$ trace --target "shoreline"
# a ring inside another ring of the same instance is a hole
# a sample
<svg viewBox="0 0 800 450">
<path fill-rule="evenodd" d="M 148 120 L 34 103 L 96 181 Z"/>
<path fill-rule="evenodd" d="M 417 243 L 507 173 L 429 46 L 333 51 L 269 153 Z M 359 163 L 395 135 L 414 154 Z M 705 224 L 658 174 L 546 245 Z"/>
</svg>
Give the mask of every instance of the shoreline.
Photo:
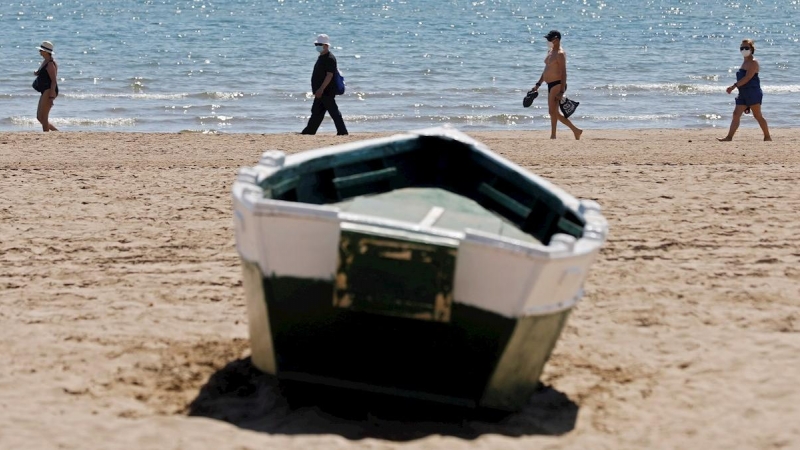
<svg viewBox="0 0 800 450">
<path fill-rule="evenodd" d="M 252 132 L 248 131 L 232 132 L 221 130 L 189 130 L 167 131 L 153 131 L 98 129 L 91 130 L 70 129 L 58 131 L 54 133 L 71 134 L 75 133 L 98 134 L 106 133 L 117 134 L 157 134 L 161 135 L 182 134 L 219 135 L 291 135 L 299 134 L 299 131 L 271 132 Z M 726 133 L 731 123 L 727 122 L 719 126 L 697 127 L 644 127 L 594 128 L 586 127 L 582 129 L 587 132 L 617 132 L 666 131 L 686 132 L 697 131 L 719 131 Z M 526 133 L 549 132 L 549 123 L 534 129 L 509 130 L 505 129 L 485 130 L 469 130 L 455 125 L 452 127 L 468 134 L 473 133 Z M 395 134 L 436 127 L 443 124 L 432 124 L 426 126 L 412 127 L 407 130 L 386 130 L 354 131 L 349 135 Z M 9 134 L 43 133 L 38 127 L 34 129 L 14 130 L 0 130 L 0 135 Z M 758 123 L 754 121 L 742 120 L 739 130 L 760 130 Z M 774 127 L 770 126 L 770 130 L 798 130 L 800 126 L 792 127 Z M 335 130 L 319 131 L 316 136 L 335 135 Z M 557 133 L 570 132 L 563 124 L 559 124 Z M 326 118 L 322 128 L 330 119 Z"/>
<path fill-rule="evenodd" d="M 590 270 L 585 296 L 572 313 L 542 377 L 544 406 L 534 404 L 502 421 L 471 419 L 455 423 L 408 415 L 399 418 L 337 415 L 315 405 L 291 410 L 269 379 L 247 370 L 247 322 L 239 261 L 234 245 L 230 191 L 238 167 L 255 165 L 263 150 L 278 149 L 291 153 L 398 133 L 356 133 L 343 138 L 334 135 L 89 132 L 59 132 L 56 138 L 37 132 L 0 132 L 0 343 L 8 355 L 0 370 L 0 420 L 7 425 L 0 436 L 0 448 L 163 448 L 166 441 L 198 449 L 242 447 L 464 449 L 479 445 L 495 448 L 668 448 L 689 447 L 768 449 L 800 443 L 800 394 L 790 373 L 800 372 L 800 317 L 797 312 L 800 255 L 800 192 L 795 187 L 800 171 L 800 128 L 771 129 L 774 141 L 763 144 L 760 129 L 740 129 L 733 142 L 717 142 L 721 129 L 590 130 L 577 142 L 565 127 L 554 142 L 546 130 L 465 132 L 497 153 L 575 195 L 598 201 L 611 225 L 608 241 Z"/>
</svg>

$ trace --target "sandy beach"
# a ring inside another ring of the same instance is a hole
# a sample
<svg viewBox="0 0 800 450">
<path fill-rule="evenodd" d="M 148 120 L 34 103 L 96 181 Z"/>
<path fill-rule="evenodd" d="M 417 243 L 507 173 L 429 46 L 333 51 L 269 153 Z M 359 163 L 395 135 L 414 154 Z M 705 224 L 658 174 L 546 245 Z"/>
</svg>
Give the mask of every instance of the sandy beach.
<svg viewBox="0 0 800 450">
<path fill-rule="evenodd" d="M 439 419 L 426 415 L 357 414 L 313 404 L 290 406 L 272 378 L 256 372 L 248 363 L 247 323 L 239 262 L 234 245 L 230 190 L 237 168 L 255 164 L 263 150 L 279 149 L 292 153 L 386 134 L 354 134 L 347 137 L 280 134 L 0 133 L 0 413 L 0 448 L 7 449 L 180 449 L 332 448 L 485 449 L 800 448 L 800 189 L 800 129 L 772 129 L 773 142 L 762 142 L 758 128 L 741 128 L 734 142 L 717 143 L 726 130 L 668 130 L 588 131 L 576 142 L 564 128 L 555 142 L 544 132 L 491 132 L 469 133 L 497 152 L 581 198 L 599 201 L 610 224 L 610 236 L 586 283 L 586 296 L 573 312 L 542 378 L 544 388 L 523 411 L 504 418 Z"/>
</svg>

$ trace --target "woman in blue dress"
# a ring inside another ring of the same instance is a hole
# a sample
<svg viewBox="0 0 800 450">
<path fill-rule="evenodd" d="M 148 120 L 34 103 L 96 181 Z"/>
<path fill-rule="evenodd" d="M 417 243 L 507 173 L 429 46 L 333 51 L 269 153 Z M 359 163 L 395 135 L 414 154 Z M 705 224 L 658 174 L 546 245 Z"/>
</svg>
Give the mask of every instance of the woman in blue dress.
<svg viewBox="0 0 800 450">
<path fill-rule="evenodd" d="M 754 58 L 755 47 L 752 39 L 744 39 L 740 46 L 740 51 L 744 59 L 743 63 L 736 74 L 737 80 L 733 85 L 727 88 L 726 92 L 730 94 L 733 90 L 738 88 L 739 93 L 735 101 L 735 107 L 728 135 L 724 138 L 719 138 L 718 141 L 732 141 L 733 137 L 739 126 L 742 113 L 751 112 L 759 124 L 764 134 L 764 141 L 771 141 L 767 123 L 761 112 L 761 106 L 763 94 L 760 84 L 759 75 L 759 63 Z"/>
</svg>

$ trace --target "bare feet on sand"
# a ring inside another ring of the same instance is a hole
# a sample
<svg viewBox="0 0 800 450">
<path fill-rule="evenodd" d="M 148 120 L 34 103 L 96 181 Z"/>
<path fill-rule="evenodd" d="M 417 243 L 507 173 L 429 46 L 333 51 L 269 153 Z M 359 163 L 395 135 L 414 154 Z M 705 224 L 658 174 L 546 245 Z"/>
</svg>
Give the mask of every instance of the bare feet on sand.
<svg viewBox="0 0 800 450">
<path fill-rule="evenodd" d="M 732 138 L 728 137 L 724 137 L 726 138 L 718 138 L 717 140 L 721 142 L 730 141 L 732 141 Z M 764 141 L 772 141 L 771 137 L 767 136 L 768 137 L 764 137 Z"/>
<path fill-rule="evenodd" d="M 580 138 L 584 130 L 578 129 L 577 130 L 573 132 L 576 140 L 580 140 Z M 556 136 L 555 135 L 551 135 L 550 138 L 551 140 L 555 140 L 556 138 Z"/>
</svg>

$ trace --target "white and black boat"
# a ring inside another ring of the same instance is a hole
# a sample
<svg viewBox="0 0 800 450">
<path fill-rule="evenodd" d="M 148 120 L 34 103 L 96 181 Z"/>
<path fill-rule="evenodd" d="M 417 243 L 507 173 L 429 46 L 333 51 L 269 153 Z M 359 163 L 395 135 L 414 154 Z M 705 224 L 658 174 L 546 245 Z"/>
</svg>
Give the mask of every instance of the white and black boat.
<svg viewBox="0 0 800 450">
<path fill-rule="evenodd" d="M 578 199 L 498 155 L 484 145 L 451 128 L 443 127 L 287 155 L 278 151 L 266 151 L 256 166 L 241 169 L 233 186 L 236 245 L 243 264 L 253 364 L 281 379 L 423 399 L 471 407 L 517 410 L 528 401 L 573 306 L 579 301 L 588 270 L 607 236 L 607 224 L 596 202 Z"/>
</svg>

